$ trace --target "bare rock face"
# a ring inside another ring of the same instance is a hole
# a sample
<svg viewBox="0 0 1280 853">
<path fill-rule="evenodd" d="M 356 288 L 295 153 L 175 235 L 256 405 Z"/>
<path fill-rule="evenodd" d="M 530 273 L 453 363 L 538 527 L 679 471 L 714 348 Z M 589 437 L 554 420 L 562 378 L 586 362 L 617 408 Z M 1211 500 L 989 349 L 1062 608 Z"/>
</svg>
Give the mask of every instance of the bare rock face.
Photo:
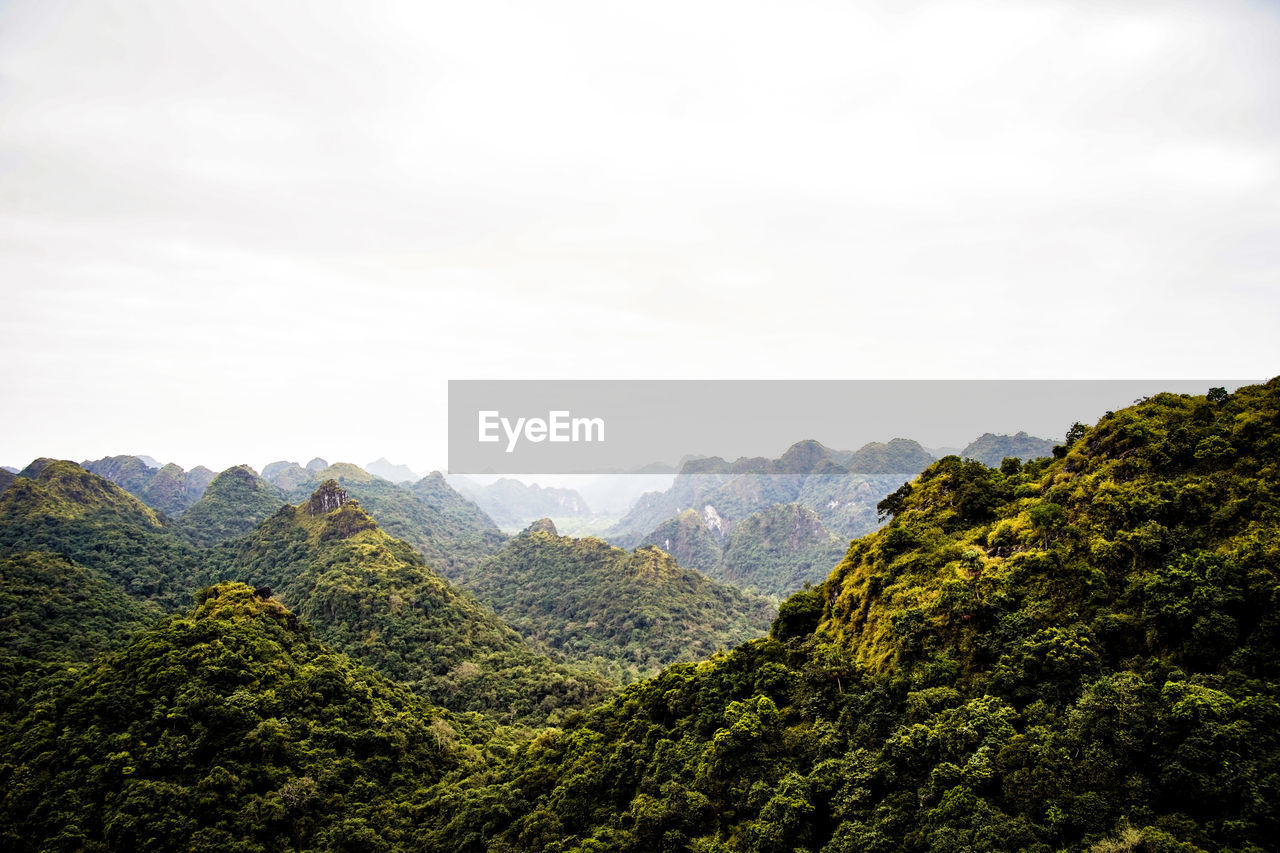
<svg viewBox="0 0 1280 853">
<path fill-rule="evenodd" d="M 311 516 L 326 514 L 339 508 L 348 502 L 349 498 L 347 492 L 339 486 L 335 480 L 330 479 L 325 481 L 313 494 L 310 499 L 308 508 Z"/>
<path fill-rule="evenodd" d="M 559 534 L 553 522 L 550 518 L 543 518 L 535 521 L 526 528 L 525 533 L 543 532 L 555 536 Z"/>
</svg>

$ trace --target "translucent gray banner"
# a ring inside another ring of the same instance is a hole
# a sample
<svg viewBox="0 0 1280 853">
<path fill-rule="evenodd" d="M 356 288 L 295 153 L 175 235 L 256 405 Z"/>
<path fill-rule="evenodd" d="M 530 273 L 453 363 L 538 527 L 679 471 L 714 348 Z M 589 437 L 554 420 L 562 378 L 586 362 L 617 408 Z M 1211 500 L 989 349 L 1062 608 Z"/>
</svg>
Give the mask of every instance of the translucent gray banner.
<svg viewBox="0 0 1280 853">
<path fill-rule="evenodd" d="M 1160 392 L 1203 394 L 1216 385 L 1234 390 L 1250 380 L 1012 380 L 1008 381 L 894 380 L 653 380 L 631 381 L 573 380 L 454 380 L 449 383 L 449 471 L 454 474 L 605 474 L 672 471 L 690 457 L 776 457 L 801 440 L 815 440 L 832 449 L 853 451 L 869 443 L 901 438 L 915 440 L 928 449 L 955 452 L 985 433 L 1030 435 L 1060 441 L 1073 422 L 1093 423 L 1104 414 Z"/>
</svg>

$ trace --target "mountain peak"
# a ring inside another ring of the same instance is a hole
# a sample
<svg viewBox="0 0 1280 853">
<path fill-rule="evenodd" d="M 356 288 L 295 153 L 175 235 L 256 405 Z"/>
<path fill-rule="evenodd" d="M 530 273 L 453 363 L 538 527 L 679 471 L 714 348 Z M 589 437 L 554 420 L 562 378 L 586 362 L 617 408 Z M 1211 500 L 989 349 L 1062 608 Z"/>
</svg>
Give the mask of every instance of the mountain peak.
<svg viewBox="0 0 1280 853">
<path fill-rule="evenodd" d="M 325 460 L 319 457 L 316 457 L 309 461 L 305 467 L 312 472 L 317 472 L 322 471 L 329 467 L 329 463 Z"/>
<path fill-rule="evenodd" d="M 311 516 L 326 514 L 339 508 L 350 500 L 347 491 L 339 486 L 336 480 L 328 478 L 312 495 L 308 504 L 308 509 Z"/>
<path fill-rule="evenodd" d="M 549 518 L 541 518 L 530 524 L 522 533 L 529 534 L 537 532 L 547 533 L 553 536 L 558 536 L 558 531 L 553 521 Z"/>
</svg>

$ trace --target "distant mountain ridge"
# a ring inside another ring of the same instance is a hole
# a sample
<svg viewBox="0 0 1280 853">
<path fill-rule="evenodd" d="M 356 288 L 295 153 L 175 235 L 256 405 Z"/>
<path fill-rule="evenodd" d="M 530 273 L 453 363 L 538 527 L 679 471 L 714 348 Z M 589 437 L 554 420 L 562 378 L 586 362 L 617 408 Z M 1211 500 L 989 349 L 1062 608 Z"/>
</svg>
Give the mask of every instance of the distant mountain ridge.
<svg viewBox="0 0 1280 853">
<path fill-rule="evenodd" d="M 1050 457 L 1057 442 L 1032 436 L 1022 430 L 1014 435 L 985 433 L 965 447 L 958 455 L 964 458 L 979 461 L 988 466 L 997 469 L 1005 458 L 1016 458 L 1024 462 L 1037 458 Z"/>
<path fill-rule="evenodd" d="M 510 529 L 521 528 L 542 517 L 588 517 L 593 513 L 585 500 L 576 490 L 528 484 L 509 478 L 502 478 L 484 487 L 464 479 L 455 480 L 459 492 L 473 501 L 489 515 L 497 525 Z"/>
<path fill-rule="evenodd" d="M 149 506 L 173 517 L 179 516 L 198 501 L 215 476 L 214 472 L 202 465 L 188 471 L 173 463 L 159 465 L 149 456 L 120 455 L 79 463 L 83 469 L 112 481 L 140 499 Z"/>
<path fill-rule="evenodd" d="M 392 464 L 384 456 L 363 466 L 364 470 L 376 476 L 393 483 L 411 483 L 420 480 L 421 476 L 405 465 Z"/>
</svg>

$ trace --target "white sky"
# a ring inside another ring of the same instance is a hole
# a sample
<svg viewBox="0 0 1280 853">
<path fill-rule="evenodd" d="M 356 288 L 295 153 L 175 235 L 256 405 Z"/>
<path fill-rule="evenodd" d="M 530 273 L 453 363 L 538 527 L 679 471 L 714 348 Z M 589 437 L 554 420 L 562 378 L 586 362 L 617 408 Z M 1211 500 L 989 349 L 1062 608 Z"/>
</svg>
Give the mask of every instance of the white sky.
<svg viewBox="0 0 1280 853">
<path fill-rule="evenodd" d="M 368 3 L 0 1 L 0 423 L 0 463 L 22 465 L 33 457 L 145 453 L 186 466 L 388 457 L 420 469 L 444 466 L 448 378 L 1252 377 L 1280 373 L 1280 4 L 1205 2 L 678 2 Z"/>
</svg>

